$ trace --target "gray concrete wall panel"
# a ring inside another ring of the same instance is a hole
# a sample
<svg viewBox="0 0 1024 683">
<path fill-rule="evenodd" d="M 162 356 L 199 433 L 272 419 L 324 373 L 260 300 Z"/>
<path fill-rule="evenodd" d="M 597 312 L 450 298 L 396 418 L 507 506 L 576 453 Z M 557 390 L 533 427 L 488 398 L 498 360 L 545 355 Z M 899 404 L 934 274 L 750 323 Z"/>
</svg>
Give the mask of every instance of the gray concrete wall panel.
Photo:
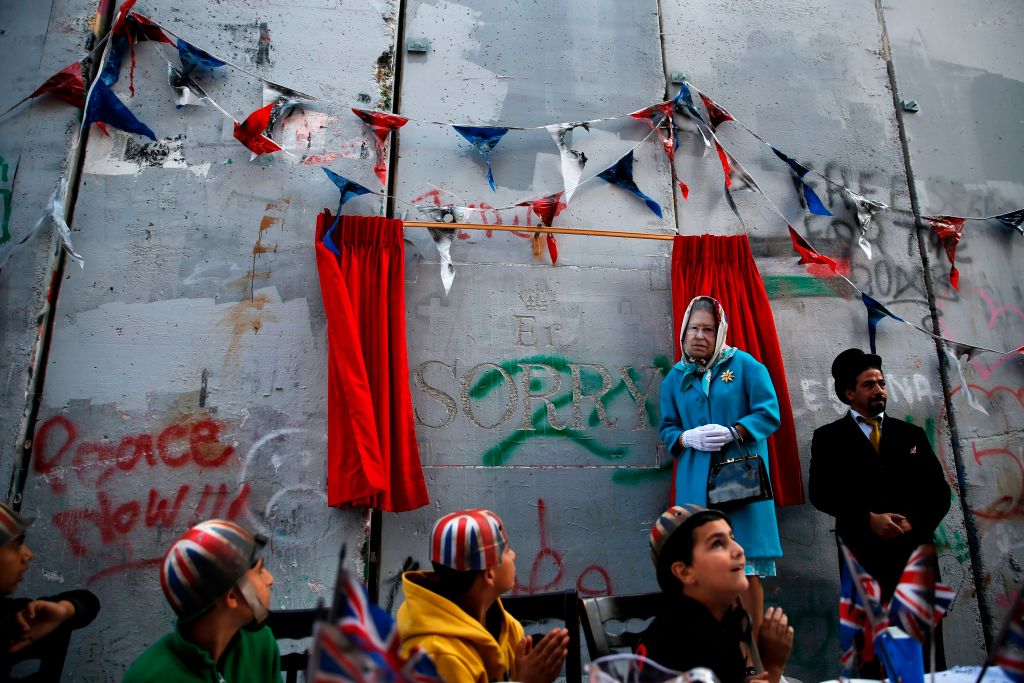
<svg viewBox="0 0 1024 683">
<path fill-rule="evenodd" d="M 951 2 L 902 4 L 884 10 L 900 98 L 917 100 L 922 110 L 904 115 L 910 161 L 922 214 L 988 216 L 1019 208 L 1024 190 L 1018 162 L 1024 152 L 1024 122 L 1012 113 L 1024 108 L 1024 62 L 1011 42 L 1024 21 L 1020 5 L 1006 2 L 986 5 L 983 9 Z M 954 373 L 952 403 L 968 488 L 957 492 L 956 507 L 962 506 L 961 494 L 977 525 L 981 550 L 982 597 L 997 627 L 1010 608 L 1022 582 L 1024 528 L 1021 524 L 1021 454 L 1024 443 L 1024 411 L 1021 404 L 1024 358 L 984 353 L 967 363 L 965 373 L 973 394 L 988 416 L 967 406 Z M 994 221 L 968 223 L 955 257 L 961 274 L 959 292 L 948 284 L 949 262 L 938 240 L 928 232 L 930 271 L 935 290 L 935 304 L 944 336 L 958 340 L 970 340 L 993 349 L 1014 349 L 1024 342 L 1020 262 L 1024 245 L 1019 234 Z M 967 551 L 956 529 L 946 539 L 953 555 Z M 937 427 L 947 429 L 946 420 L 938 419 Z"/>
<path fill-rule="evenodd" d="M 90 134 L 73 226 L 86 270 L 69 269 L 60 293 L 24 509 L 39 518 L 29 538 L 37 555 L 23 593 L 37 595 L 86 584 L 105 602 L 97 623 L 76 636 L 68 667 L 69 680 L 116 680 L 143 648 L 166 632 L 172 616 L 157 587 L 155 563 L 169 541 L 196 518 L 228 515 L 270 535 L 275 607 L 305 607 L 331 592 L 339 543 L 361 556 L 365 518 L 325 507 L 326 328 L 311 243 L 316 212 L 338 201 L 319 164 L 375 189 L 373 140 L 347 108 L 391 109 L 414 118 L 397 136 L 396 215 L 424 220 L 413 204 L 455 204 L 480 209 L 474 223 L 536 225 L 530 209 L 493 210 L 562 190 L 558 152 L 545 130 L 509 132 L 493 153 L 495 192 L 488 187 L 479 155 L 450 128 L 421 121 L 532 126 L 629 113 L 674 94 L 665 73 L 680 70 L 735 116 L 791 156 L 861 194 L 906 209 L 915 194 L 930 213 L 994 214 L 1020 206 L 1020 122 L 1000 111 L 1019 111 L 1021 60 L 1007 48 L 1021 8 L 998 3 L 976 18 L 949 4 L 878 9 L 874 3 L 617 2 L 510 3 L 409 0 L 400 19 L 395 2 L 252 3 L 235 0 L 196 10 L 161 1 L 136 8 L 200 46 L 272 80 L 326 99 L 293 111 L 274 133 L 288 153 L 254 161 L 232 137 L 231 122 L 209 108 L 174 109 L 162 54 L 177 63 L 167 46 L 138 45 L 134 98 L 128 98 L 128 63 L 115 90 L 160 139 L 156 143 L 118 132 Z M 400 571 L 428 564 L 429 529 L 441 513 L 464 506 L 488 506 L 504 518 L 517 553 L 517 592 L 577 588 L 584 596 L 655 590 L 645 542 L 651 522 L 668 501 L 670 463 L 657 439 L 659 381 L 671 363 L 670 242 L 560 235 L 557 267 L 523 233 L 460 231 L 452 247 L 457 279 L 444 295 L 436 250 L 426 230 L 407 228 L 406 293 L 410 366 L 417 434 L 432 504 L 413 513 L 383 515 L 380 602 L 392 612 L 401 603 Z M 634 147 L 636 183 L 664 208 L 659 220 L 635 198 L 597 178 L 584 184 L 555 224 L 663 234 L 748 234 L 779 330 L 806 483 L 811 431 L 842 414 L 829 374 L 831 359 L 842 348 L 867 345 L 865 311 L 850 287 L 816 278 L 796 266 L 784 220 L 758 194 L 736 193 L 745 228 L 723 200 L 721 167 L 693 129 L 684 131 L 675 167 L 692 196 L 679 195 L 663 151 L 644 123 L 626 118 L 575 131 L 574 147 L 587 153 L 586 179 Z M 869 260 L 856 245 L 856 223 L 838 191 L 811 181 L 834 217 L 809 217 L 800 206 L 785 165 L 734 123 L 724 123 L 719 137 L 796 229 L 891 311 L 930 328 L 933 305 L 946 336 L 1007 349 L 1021 344 L 1019 234 L 971 223 L 958 252 L 961 291 L 946 286 L 947 261 L 934 239 L 921 254 L 913 221 L 898 213 L 881 214 L 868 236 L 876 253 Z M 954 443 L 967 463 L 967 503 L 981 533 L 981 603 L 1004 613 L 1020 580 L 1020 361 L 982 355 L 967 371 L 989 418 L 954 402 L 952 421 L 945 410 L 937 353 L 929 337 L 886 320 L 877 335 L 890 383 L 890 413 L 924 427 L 955 485 Z M 778 511 L 784 550 L 777 579 L 766 582 L 767 601 L 786 607 L 799 634 L 789 673 L 804 681 L 834 676 L 839 653 L 835 609 L 838 586 L 831 520 L 806 505 Z M 36 220 L 61 171 L 73 114 L 41 102 L 28 113 L 0 121 L 0 155 L 20 176 L 12 191 L 12 225 Z M 6 475 L 28 374 L 35 322 L 47 285 L 47 237 L 3 272 L 4 398 L 17 407 L 0 417 Z M 90 7 L 63 3 L 18 14 L 19 30 L 0 34 L 0 47 L 27 62 L 42 59 L 34 75 L 6 75 L 12 91 L 26 92 L 81 52 Z M 950 663 L 974 663 L 982 658 L 980 612 L 959 493 L 938 535 L 943 574 L 961 593 L 945 628 Z M 264 103 L 259 81 L 227 70 L 202 80 L 212 96 L 239 120 Z M 922 114 L 905 118 L 911 166 L 905 164 L 886 53 L 887 27 L 899 94 L 922 102 Z M 405 36 L 429 40 L 428 53 L 394 52 L 401 19 Z M 348 213 L 377 214 L 381 200 L 362 196 L 345 207 Z M 395 64 L 401 59 L 401 92 L 394 92 Z"/>
</svg>

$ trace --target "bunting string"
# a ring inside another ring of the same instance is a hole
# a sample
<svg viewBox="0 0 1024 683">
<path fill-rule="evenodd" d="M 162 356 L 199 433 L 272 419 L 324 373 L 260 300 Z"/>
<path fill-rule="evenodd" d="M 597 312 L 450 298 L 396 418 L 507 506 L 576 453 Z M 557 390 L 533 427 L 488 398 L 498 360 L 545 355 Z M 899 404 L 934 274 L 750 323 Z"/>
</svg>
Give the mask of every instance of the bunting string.
<svg viewBox="0 0 1024 683">
<path fill-rule="evenodd" d="M 866 234 L 878 211 L 911 216 L 937 233 L 950 262 L 950 285 L 957 289 L 959 277 L 954 256 L 967 222 L 996 220 L 1024 236 L 1024 208 L 990 216 L 923 215 L 867 198 L 790 157 L 701 90 L 684 81 L 674 98 L 631 113 L 537 126 L 464 123 L 411 118 L 387 112 L 351 109 L 373 133 L 376 150 L 375 173 L 383 184 L 387 174 L 384 150 L 390 132 L 410 122 L 447 127 L 460 134 L 485 160 L 488 185 L 495 190 L 490 157 L 508 131 L 547 131 L 559 150 L 564 190 L 496 208 L 418 205 L 393 197 L 398 201 L 438 220 L 431 231 L 440 253 L 446 294 L 455 272 L 450 254 L 452 222 L 464 228 L 524 230 L 535 233 L 534 251 L 540 253 L 540 233 L 547 233 L 547 248 L 553 264 L 558 260 L 555 234 L 580 234 L 579 230 L 552 227 L 552 223 L 582 185 L 599 177 L 629 192 L 661 218 L 663 208 L 637 186 L 632 177 L 633 151 L 656 134 L 669 162 L 673 180 L 686 200 L 690 186 L 676 178 L 675 153 L 682 132 L 693 132 L 677 125 L 676 114 L 693 124 L 705 143 L 704 151 L 715 149 L 724 173 L 723 196 L 745 230 L 746 226 L 731 194 L 747 189 L 762 195 L 772 211 L 786 222 L 800 264 L 821 264 L 859 294 L 867 310 L 872 349 L 877 323 L 886 318 L 902 322 L 942 343 L 949 359 L 981 351 L 1003 354 L 1023 352 L 1024 347 L 1006 352 L 950 340 L 892 314 L 840 271 L 835 260 L 822 255 L 794 229 L 783 213 L 715 134 L 721 125 L 735 124 L 762 143 L 789 168 L 801 204 L 811 215 L 832 215 L 807 180 L 813 177 L 842 192 L 860 227 L 858 244 L 870 260 L 873 254 Z M 153 131 L 135 117 L 110 88 L 118 79 L 124 51 L 131 51 L 130 90 L 134 97 L 135 42 L 149 40 L 168 67 L 168 82 L 177 95 L 177 107 L 208 104 L 233 122 L 233 136 L 250 150 L 253 158 L 280 151 L 298 158 L 272 139 L 274 126 L 293 106 L 345 105 L 319 98 L 267 79 L 191 43 L 167 27 L 132 10 L 135 0 L 127 0 L 119 9 L 110 32 L 85 57 L 103 49 L 99 75 L 85 94 L 80 62 L 70 64 L 1 115 L 1 118 L 29 99 L 49 93 L 83 109 L 83 132 L 94 122 L 106 133 L 105 124 L 157 140 Z M 581 180 L 587 156 L 571 147 L 573 129 L 628 118 L 648 122 L 650 132 L 610 166 Z M 196 78 L 199 73 L 221 67 L 232 69 L 264 84 L 264 105 L 240 121 L 208 95 Z M 538 216 L 542 226 L 482 226 L 465 221 L 472 211 L 506 211 L 525 207 Z M 341 193 L 338 214 L 348 199 L 365 193 L 388 198 L 324 168 Z M 597 236 L 644 237 L 648 234 L 605 231 L 582 231 Z M 159 43 L 177 46 L 180 68 L 165 55 Z M 78 257 L 70 246 L 70 232 L 55 219 L 70 257 Z M 699 97 L 706 116 L 696 107 L 693 92 Z M 54 216 L 60 207 L 56 201 L 46 216 Z M 671 239 L 672 235 L 654 235 L 652 239 Z M 967 401 L 975 406 L 963 380 Z"/>
</svg>

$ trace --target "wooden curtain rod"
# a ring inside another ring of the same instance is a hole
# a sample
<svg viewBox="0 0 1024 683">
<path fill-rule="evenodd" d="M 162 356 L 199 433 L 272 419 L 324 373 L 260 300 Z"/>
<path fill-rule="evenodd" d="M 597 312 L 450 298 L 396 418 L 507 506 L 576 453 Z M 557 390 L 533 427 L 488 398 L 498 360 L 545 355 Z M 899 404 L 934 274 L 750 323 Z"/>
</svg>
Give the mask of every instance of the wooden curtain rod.
<svg viewBox="0 0 1024 683">
<path fill-rule="evenodd" d="M 402 221 L 405 227 L 433 228 L 438 229 L 450 229 L 455 228 L 471 230 L 488 230 L 512 232 L 523 232 L 565 234 L 634 239 L 643 239 L 669 241 L 673 240 L 676 235 L 585 229 L 568 228 L 560 227 L 492 225 L 468 223 L 444 223 L 420 221 Z"/>
</svg>

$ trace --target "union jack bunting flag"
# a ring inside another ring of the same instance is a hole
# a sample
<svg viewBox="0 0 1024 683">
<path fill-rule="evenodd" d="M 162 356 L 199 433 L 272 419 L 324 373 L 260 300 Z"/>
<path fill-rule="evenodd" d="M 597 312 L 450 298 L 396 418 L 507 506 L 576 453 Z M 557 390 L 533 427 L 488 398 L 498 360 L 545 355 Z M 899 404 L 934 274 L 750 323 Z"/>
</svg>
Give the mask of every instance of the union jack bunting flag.
<svg viewBox="0 0 1024 683">
<path fill-rule="evenodd" d="M 1000 637 L 994 647 L 993 663 L 1001 668 L 1006 675 L 1017 683 L 1024 683 L 1024 588 L 1019 593 L 1014 606 L 1008 616 Z"/>
<path fill-rule="evenodd" d="M 950 587 L 937 581 L 938 570 L 935 548 L 931 545 L 921 545 L 911 555 L 901 577 L 889 606 L 889 618 L 892 623 L 900 625 L 905 632 L 920 642 L 924 642 L 927 635 L 939 622 L 946 613 L 956 594 Z"/>
<path fill-rule="evenodd" d="M 343 594 L 337 623 L 318 622 L 314 634 L 314 641 L 310 653 L 308 679 L 314 683 L 442 683 L 432 661 L 423 651 L 415 651 L 407 660 L 399 654 L 400 637 L 393 620 L 388 613 L 370 601 L 364 586 L 346 573 L 339 577 L 338 591 Z"/>
<path fill-rule="evenodd" d="M 889 622 L 881 602 L 881 592 L 877 581 L 866 572 L 845 545 L 840 545 L 844 559 L 840 569 L 841 588 L 840 593 L 840 644 L 844 651 L 840 659 L 841 664 L 847 671 L 852 671 L 860 665 L 875 660 L 874 639 L 888 628 Z M 857 633 L 864 633 L 859 649 L 856 640 Z"/>
</svg>

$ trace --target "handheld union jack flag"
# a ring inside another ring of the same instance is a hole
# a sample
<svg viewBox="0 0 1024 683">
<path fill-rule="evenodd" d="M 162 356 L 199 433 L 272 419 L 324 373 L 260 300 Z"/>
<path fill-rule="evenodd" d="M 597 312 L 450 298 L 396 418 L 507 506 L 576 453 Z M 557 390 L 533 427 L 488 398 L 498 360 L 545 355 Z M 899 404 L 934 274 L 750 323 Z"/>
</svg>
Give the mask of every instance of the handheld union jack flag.
<svg viewBox="0 0 1024 683">
<path fill-rule="evenodd" d="M 1002 669 L 1004 673 L 1016 683 L 1024 683 L 1024 588 L 1019 592 L 1013 608 L 1009 614 L 994 647 L 991 662 Z"/>
<path fill-rule="evenodd" d="M 370 601 L 364 586 L 345 572 L 341 572 L 336 590 L 337 619 L 334 623 L 319 622 L 314 631 L 314 641 L 310 653 L 308 679 L 314 683 L 442 683 L 432 661 L 424 652 L 417 650 L 407 659 L 399 655 L 400 637 L 393 620 L 388 613 Z"/>
<path fill-rule="evenodd" d="M 935 628 L 947 611 L 956 594 L 952 588 L 937 581 L 938 571 L 935 547 L 931 545 L 921 545 L 911 555 L 901 577 L 889 606 L 889 617 L 890 621 L 901 626 L 910 636 L 923 643 L 928 633 Z"/>
<path fill-rule="evenodd" d="M 889 622 L 884 608 L 881 604 L 881 591 L 878 582 L 866 572 L 846 546 L 841 544 L 843 559 L 840 569 L 841 586 L 840 595 L 840 645 L 845 650 L 840 659 L 841 664 L 847 671 L 852 671 L 860 665 L 875 660 L 874 642 L 876 637 L 888 628 Z M 859 649 L 856 639 L 857 633 L 864 633 Z"/>
</svg>

